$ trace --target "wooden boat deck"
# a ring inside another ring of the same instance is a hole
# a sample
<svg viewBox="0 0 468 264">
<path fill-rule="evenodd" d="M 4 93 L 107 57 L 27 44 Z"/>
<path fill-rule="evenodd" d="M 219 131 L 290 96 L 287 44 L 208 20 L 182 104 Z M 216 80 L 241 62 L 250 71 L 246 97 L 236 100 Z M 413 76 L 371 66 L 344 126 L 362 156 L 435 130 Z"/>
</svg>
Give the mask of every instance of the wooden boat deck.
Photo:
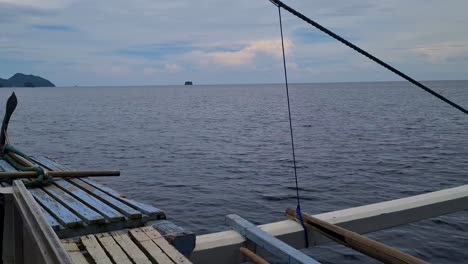
<svg viewBox="0 0 468 264">
<path fill-rule="evenodd" d="M 151 227 L 144 227 L 128 230 L 88 235 L 75 239 L 62 239 L 62 242 L 73 263 L 78 264 L 96 263 L 98 264 L 127 263 L 129 264 L 134 263 L 149 264 L 153 263 L 166 264 L 187 264 L 191 262 L 167 242 L 158 231 Z"/>
<path fill-rule="evenodd" d="M 28 189 L 40 206 L 46 218 L 51 226 L 60 238 L 72 237 L 94 233 L 99 233 L 130 228 L 140 227 L 150 221 L 155 220 L 166 219 L 164 212 L 155 207 L 132 200 L 109 188 L 88 178 L 83 178 L 79 179 L 55 179 L 53 184 L 45 187 Z M 31 158 L 39 165 L 49 170 L 72 170 L 44 156 L 36 156 Z M 16 170 L 4 160 L 0 160 L 0 169 L 7 172 Z M 2 187 L 8 187 L 7 183 L 1 183 Z"/>
</svg>

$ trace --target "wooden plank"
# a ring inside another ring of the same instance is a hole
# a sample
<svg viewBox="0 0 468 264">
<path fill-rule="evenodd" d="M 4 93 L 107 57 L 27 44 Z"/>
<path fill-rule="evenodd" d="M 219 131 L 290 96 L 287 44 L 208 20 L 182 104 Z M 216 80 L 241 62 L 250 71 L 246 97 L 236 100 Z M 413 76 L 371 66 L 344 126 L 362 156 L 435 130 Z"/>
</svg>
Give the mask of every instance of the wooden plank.
<svg viewBox="0 0 468 264">
<path fill-rule="evenodd" d="M 13 167 L 12 167 L 8 162 L 4 160 L 0 160 L 0 166 L 2 170 L 2 171 L 7 172 L 13 172 L 18 171 Z"/>
<path fill-rule="evenodd" d="M 112 236 L 115 240 L 122 248 L 128 255 L 132 260 L 134 263 L 139 264 L 151 264 L 151 262 L 147 257 L 131 239 L 126 232 L 111 232 Z"/>
<path fill-rule="evenodd" d="M 133 229 L 129 230 L 129 232 L 130 236 L 135 240 L 146 253 L 150 256 L 151 260 L 159 264 L 171 264 L 175 263 L 155 244 L 149 236 L 145 234 L 145 232 L 140 229 Z"/>
<path fill-rule="evenodd" d="M 468 209 L 468 184 L 457 187 L 419 195 L 378 203 L 319 214 L 314 216 L 320 219 L 340 226 L 357 233 L 363 234 L 403 225 L 417 221 Z M 223 263 L 232 264 L 239 263 L 242 259 L 238 249 L 247 240 L 232 230 L 197 236 L 196 246 L 190 257 L 195 263 L 209 263 L 214 260 Z M 258 226 L 264 231 L 297 248 L 304 248 L 304 232 L 301 225 L 290 219 Z M 309 229 L 309 242 L 311 246 L 327 243 L 331 241 Z"/>
<path fill-rule="evenodd" d="M 79 248 L 75 242 L 71 241 L 62 241 L 65 249 L 68 253 L 71 259 L 74 264 L 89 264 L 89 263 Z"/>
<path fill-rule="evenodd" d="M 83 203 L 87 206 L 93 209 L 103 215 L 111 222 L 116 222 L 125 220 L 123 215 L 114 209 L 105 204 L 98 199 L 90 195 L 86 192 L 76 186 L 72 184 L 67 181 L 61 180 L 63 181 L 56 181 L 55 183 L 64 190 L 71 195 Z"/>
<path fill-rule="evenodd" d="M 158 245 L 158 247 L 176 263 L 179 264 L 184 264 L 191 263 L 188 259 L 167 242 L 161 234 L 152 227 L 148 226 L 139 229 L 143 232 L 154 242 Z"/>
<path fill-rule="evenodd" d="M 80 239 L 86 250 L 92 258 L 96 264 L 112 264 L 112 262 L 106 254 L 102 247 L 100 245 L 96 238 L 92 235 L 85 235 L 87 236 L 82 236 Z"/>
<path fill-rule="evenodd" d="M 58 187 L 54 185 L 49 186 L 41 188 L 50 195 L 60 202 L 68 209 L 85 221 L 86 223 L 90 224 L 101 223 L 105 222 L 104 217 L 98 213 L 76 199 Z M 58 179 L 60 180 L 55 180 L 55 183 L 58 184 L 64 180 Z"/>
<path fill-rule="evenodd" d="M 83 222 L 79 217 L 74 214 L 60 203 L 55 200 L 55 199 L 51 197 L 41 189 L 29 189 L 29 191 L 34 197 L 38 203 L 52 215 L 56 219 L 64 226 L 69 227 L 73 227 L 81 225 Z"/>
<path fill-rule="evenodd" d="M 306 263 L 315 264 L 320 263 L 315 260 L 278 239 L 270 235 L 253 224 L 237 215 L 231 214 L 226 217 L 226 221 L 234 230 L 253 242 L 258 246 L 266 250 L 277 257 L 286 262 L 292 264 L 302 264 Z"/>
<path fill-rule="evenodd" d="M 172 222 L 167 220 L 159 220 L 155 221 L 147 222 L 146 226 L 152 226 L 156 230 L 173 246 L 180 252 L 185 256 L 189 256 L 193 251 L 195 247 L 196 242 L 196 238 L 195 233 L 184 230 L 182 227 L 178 226 Z"/>
<path fill-rule="evenodd" d="M 32 159 L 43 166 L 46 167 L 51 170 L 56 170 L 71 171 L 72 169 L 67 166 L 61 164 L 45 156 L 39 155 L 34 155 L 36 156 L 31 156 L 31 160 Z"/>
<path fill-rule="evenodd" d="M 98 239 L 98 240 L 104 249 L 108 254 L 114 263 L 125 264 L 132 264 L 132 263 L 120 246 L 117 243 L 112 236 L 108 233 L 101 233 L 94 236 Z"/>
<path fill-rule="evenodd" d="M 93 195 L 102 201 L 125 215 L 131 219 L 137 219 L 142 217 L 141 211 L 135 210 L 135 208 L 141 207 L 146 209 L 145 213 L 153 217 L 158 216 L 162 213 L 159 209 L 150 208 L 146 205 L 133 201 L 133 204 L 138 206 L 132 206 L 127 205 L 133 200 L 127 199 L 130 201 L 123 202 L 119 199 L 95 187 L 91 184 L 85 182 L 78 179 L 74 179 L 69 181 L 87 192 Z M 46 157 L 42 156 L 36 156 L 32 158 L 37 162 L 51 170 L 73 170 L 52 160 Z M 113 193 L 120 197 L 121 195 L 114 191 L 110 189 Z M 149 212 L 155 212 L 153 213 L 147 213 Z"/>
<path fill-rule="evenodd" d="M 0 170 L 6 172 L 13 172 L 18 171 L 13 167 L 9 164 L 9 163 L 4 160 L 0 160 Z M 0 182 L 1 186 L 6 187 L 8 187 L 12 185 L 6 182 Z"/>
<path fill-rule="evenodd" d="M 69 180 L 69 181 L 87 192 L 93 195 L 100 200 L 113 208 L 117 210 L 131 219 L 137 219 L 142 217 L 142 213 L 127 205 L 107 194 L 82 181 L 75 179 Z"/>
<path fill-rule="evenodd" d="M 425 264 L 426 262 L 413 256 L 379 242 L 358 234 L 356 233 L 321 220 L 310 215 L 302 213 L 301 215 L 297 215 L 296 210 L 292 208 L 288 208 L 286 214 L 288 218 L 292 218 L 296 221 L 299 221 L 298 217 L 302 217 L 307 228 L 312 229 L 329 238 L 337 242 L 353 249 L 384 263 L 402 263 Z"/>
<path fill-rule="evenodd" d="M 44 216 L 49 223 L 51 227 L 55 230 L 57 230 L 61 227 L 59 222 L 43 208 L 41 206 L 41 211 L 43 212 Z"/>
<path fill-rule="evenodd" d="M 27 255 L 28 259 L 35 259 L 36 263 L 71 264 L 72 262 L 57 236 L 48 223 L 42 214 L 41 209 L 32 196 L 21 181 L 14 181 L 13 188 L 13 194 L 17 210 L 22 217 L 16 221 L 23 224 L 22 229 L 27 236 L 24 237 L 30 242 L 31 250 L 25 248 L 25 252 L 31 255 Z M 39 254 L 32 256 L 31 252 L 35 252 Z"/>
<path fill-rule="evenodd" d="M 243 247 L 240 247 L 240 252 L 244 255 L 254 263 L 257 264 L 269 264 L 269 262 L 268 262 L 264 259 L 247 248 Z"/>
<path fill-rule="evenodd" d="M 86 178 L 82 178 L 84 179 L 78 179 L 110 195 L 124 203 L 150 216 L 156 216 L 165 214 L 159 209 L 150 205 L 144 204 L 131 199 L 126 198 L 121 194 L 114 190 L 108 187 L 91 180 Z"/>
</svg>

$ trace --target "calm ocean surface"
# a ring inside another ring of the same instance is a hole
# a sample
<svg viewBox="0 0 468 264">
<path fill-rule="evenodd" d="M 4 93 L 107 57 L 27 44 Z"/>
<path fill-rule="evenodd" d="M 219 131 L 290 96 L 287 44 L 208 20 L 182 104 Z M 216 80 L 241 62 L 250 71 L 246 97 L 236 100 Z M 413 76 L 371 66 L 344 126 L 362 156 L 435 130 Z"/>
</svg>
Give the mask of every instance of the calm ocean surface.
<svg viewBox="0 0 468 264">
<path fill-rule="evenodd" d="M 286 208 L 296 206 L 285 95 L 283 85 L 237 85 L 199 86 L 186 86 L 15 89 L 20 102 L 9 129 L 11 140 L 18 148 L 28 153 L 42 153 L 76 169 L 122 169 L 122 177 L 99 180 L 131 197 L 163 209 L 174 222 L 198 234 L 227 230 L 223 216 L 234 212 L 258 224 L 286 219 L 283 215 Z M 303 210 L 314 214 L 425 193 L 468 183 L 468 117 L 422 91 L 403 82 L 380 83 L 298 84 L 291 87 L 292 110 Z M 434 263 L 468 263 L 468 210 L 453 214 L 375 233 L 370 236 Z M 306 251 L 324 263 L 374 263 L 371 259 L 337 245 L 326 245 Z M 439 81 L 426 84 L 462 105 L 468 108 L 468 81 Z M 3 87 L 0 91 L 2 108 L 12 89 Z"/>
</svg>

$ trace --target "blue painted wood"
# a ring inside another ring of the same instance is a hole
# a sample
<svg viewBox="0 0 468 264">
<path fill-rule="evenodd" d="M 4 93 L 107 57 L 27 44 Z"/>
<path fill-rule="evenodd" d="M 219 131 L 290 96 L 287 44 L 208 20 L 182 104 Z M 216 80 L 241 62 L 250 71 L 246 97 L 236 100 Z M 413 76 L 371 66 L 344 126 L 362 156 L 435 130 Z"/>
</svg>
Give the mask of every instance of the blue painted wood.
<svg viewBox="0 0 468 264">
<path fill-rule="evenodd" d="M 0 166 L 3 171 L 8 172 L 13 172 L 18 171 L 13 167 L 12 167 L 9 163 L 4 160 L 0 160 Z"/>
<path fill-rule="evenodd" d="M 97 212 L 88 207 L 58 187 L 54 185 L 49 185 L 51 186 L 43 187 L 43 190 L 60 202 L 67 208 L 75 214 L 81 218 L 88 224 L 102 223 L 105 222 L 105 218 Z M 58 179 L 60 180 L 54 180 L 55 184 L 59 184 L 65 180 Z"/>
<path fill-rule="evenodd" d="M 52 160 L 45 156 L 35 155 L 37 156 L 31 156 L 31 159 L 45 167 L 51 170 L 68 171 L 72 171 L 72 169 L 64 165 L 58 163 Z"/>
<path fill-rule="evenodd" d="M 141 211 L 146 214 L 150 216 L 159 215 L 164 215 L 163 211 L 153 206 L 138 202 L 134 200 L 126 198 L 121 194 L 114 190 L 108 187 L 91 180 L 86 178 L 81 178 L 83 179 L 78 179 L 110 195 L 128 205 L 136 209 Z"/>
<path fill-rule="evenodd" d="M 77 179 L 72 182 L 75 184 L 80 186 L 84 186 L 76 182 L 80 181 L 85 182 L 93 188 L 100 192 L 100 194 L 105 194 L 109 197 L 120 201 L 120 204 L 124 204 L 130 207 L 140 211 L 151 217 L 149 219 L 158 219 L 165 218 L 163 211 L 153 206 L 138 202 L 134 200 L 126 198 L 121 194 L 114 190 L 87 178 Z M 34 156 L 33 159 L 42 165 L 50 169 L 55 170 L 72 170 L 68 167 L 60 164 L 44 156 Z M 105 198 L 104 196 L 98 195 L 101 197 Z M 118 206 L 122 209 L 123 207 Z"/>
<path fill-rule="evenodd" d="M 28 189 L 40 205 L 45 209 L 56 219 L 64 226 L 69 227 L 73 227 L 82 225 L 83 221 L 69 210 L 57 201 L 42 190 L 40 189 Z"/>
<path fill-rule="evenodd" d="M 54 230 L 59 230 L 61 227 L 60 223 L 51 215 L 43 208 L 41 206 L 41 209 L 46 219 Z"/>
<path fill-rule="evenodd" d="M 142 218 L 142 212 L 139 211 L 121 202 L 115 198 L 84 182 L 77 179 L 72 179 L 67 181 L 71 183 L 82 189 L 91 195 L 102 201 L 104 203 L 115 209 L 126 216 L 131 219 L 137 219 Z M 46 157 L 42 156 L 36 156 L 32 158 L 46 168 L 53 170 L 72 170 Z M 149 220 L 153 220 L 151 216 Z"/>
<path fill-rule="evenodd" d="M 139 211 L 132 208 L 109 195 L 103 192 L 84 182 L 77 179 L 73 179 L 68 181 L 70 182 L 91 194 L 113 208 L 117 210 L 126 216 L 131 219 L 135 219 L 142 218 L 142 212 Z"/>
<path fill-rule="evenodd" d="M 98 199 L 92 196 L 86 192 L 74 185 L 69 182 L 63 180 L 61 181 L 55 181 L 55 184 L 60 187 L 65 191 L 89 207 L 97 211 L 101 214 L 105 216 L 108 220 L 112 222 L 116 222 L 125 220 L 125 216 L 111 207 L 102 202 Z"/>
<path fill-rule="evenodd" d="M 298 250 L 292 247 L 280 240 L 270 235 L 255 225 L 237 215 L 231 214 L 226 217 L 226 221 L 234 230 L 253 242 L 258 246 L 266 250 L 287 263 L 294 264 L 301 264 L 305 263 L 314 264 L 320 263 Z"/>
</svg>

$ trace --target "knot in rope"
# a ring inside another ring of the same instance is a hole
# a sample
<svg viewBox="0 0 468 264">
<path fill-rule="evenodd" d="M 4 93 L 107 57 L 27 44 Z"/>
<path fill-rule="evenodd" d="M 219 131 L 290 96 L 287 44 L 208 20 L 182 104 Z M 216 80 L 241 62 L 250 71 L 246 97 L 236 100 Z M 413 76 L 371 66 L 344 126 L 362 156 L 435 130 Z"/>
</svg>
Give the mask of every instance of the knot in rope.
<svg viewBox="0 0 468 264">
<path fill-rule="evenodd" d="M 8 144 L 5 144 L 1 150 L 3 159 L 9 163 L 13 167 L 19 171 L 34 171 L 38 174 L 37 178 L 31 181 L 27 181 L 23 180 L 25 186 L 29 188 L 33 188 L 37 187 L 46 186 L 53 182 L 53 178 L 41 167 L 37 165 L 29 166 L 24 166 L 18 163 L 9 153 L 13 153 L 23 158 L 28 161 L 32 164 L 34 163 L 30 157 Z M 13 179 L 8 179 L 6 180 L 0 180 L 7 183 L 12 184 Z"/>
</svg>

